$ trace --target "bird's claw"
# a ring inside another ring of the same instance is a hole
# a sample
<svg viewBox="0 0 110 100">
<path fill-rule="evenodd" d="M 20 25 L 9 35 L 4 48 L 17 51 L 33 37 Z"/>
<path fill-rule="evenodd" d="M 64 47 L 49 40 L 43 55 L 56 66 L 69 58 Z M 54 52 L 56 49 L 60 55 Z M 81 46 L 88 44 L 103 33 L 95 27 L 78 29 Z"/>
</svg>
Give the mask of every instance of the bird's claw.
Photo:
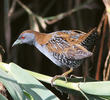
<svg viewBox="0 0 110 100">
<path fill-rule="evenodd" d="M 67 83 L 67 79 L 65 75 L 57 75 L 53 77 L 51 81 L 51 86 L 54 86 L 54 81 L 59 78 L 64 77 Z"/>
</svg>

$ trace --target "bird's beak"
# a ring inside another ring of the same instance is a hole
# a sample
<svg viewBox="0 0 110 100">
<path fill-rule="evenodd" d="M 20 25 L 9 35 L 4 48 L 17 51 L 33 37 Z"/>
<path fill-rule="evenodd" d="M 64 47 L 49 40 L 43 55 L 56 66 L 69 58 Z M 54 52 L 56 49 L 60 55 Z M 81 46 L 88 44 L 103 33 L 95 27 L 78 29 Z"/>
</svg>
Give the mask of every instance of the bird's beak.
<svg viewBox="0 0 110 100">
<path fill-rule="evenodd" d="M 22 44 L 22 41 L 17 39 L 13 44 L 12 47 L 19 44 Z"/>
</svg>

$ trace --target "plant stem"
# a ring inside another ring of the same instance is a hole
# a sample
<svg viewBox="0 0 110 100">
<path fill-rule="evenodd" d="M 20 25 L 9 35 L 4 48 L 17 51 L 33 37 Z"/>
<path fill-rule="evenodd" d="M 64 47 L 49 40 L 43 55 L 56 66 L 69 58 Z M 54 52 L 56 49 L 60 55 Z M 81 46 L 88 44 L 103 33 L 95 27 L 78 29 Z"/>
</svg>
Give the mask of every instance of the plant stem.
<svg viewBox="0 0 110 100">
<path fill-rule="evenodd" d="M 79 90 L 78 85 L 79 83 L 68 82 L 63 80 L 57 79 L 56 79 L 53 84 L 56 86 L 59 86 L 71 89 L 78 91 L 80 91 L 80 88 Z M 46 75 L 45 75 L 34 72 L 27 70 L 26 71 L 28 72 L 37 79 L 44 82 L 51 84 L 51 80 L 54 78 Z"/>
</svg>

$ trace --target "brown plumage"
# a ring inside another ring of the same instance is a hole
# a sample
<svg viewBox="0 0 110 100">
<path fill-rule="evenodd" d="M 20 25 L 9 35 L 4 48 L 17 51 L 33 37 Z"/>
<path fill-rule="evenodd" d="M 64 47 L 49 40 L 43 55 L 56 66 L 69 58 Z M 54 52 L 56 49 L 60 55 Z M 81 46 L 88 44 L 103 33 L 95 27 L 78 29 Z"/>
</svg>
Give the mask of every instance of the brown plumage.
<svg viewBox="0 0 110 100">
<path fill-rule="evenodd" d="M 72 69 L 81 65 L 85 58 L 86 58 L 90 57 L 93 53 L 91 51 L 96 41 L 97 37 L 97 32 L 95 28 L 94 29 L 87 33 L 77 30 L 66 30 L 53 32 L 48 34 L 44 33 L 40 33 L 35 31 L 29 30 L 27 30 L 21 33 L 20 35 L 13 45 L 25 43 L 32 45 L 33 45 L 46 56 L 54 63 L 59 66 L 61 67 L 66 66 L 64 67 L 68 67 Z"/>
</svg>

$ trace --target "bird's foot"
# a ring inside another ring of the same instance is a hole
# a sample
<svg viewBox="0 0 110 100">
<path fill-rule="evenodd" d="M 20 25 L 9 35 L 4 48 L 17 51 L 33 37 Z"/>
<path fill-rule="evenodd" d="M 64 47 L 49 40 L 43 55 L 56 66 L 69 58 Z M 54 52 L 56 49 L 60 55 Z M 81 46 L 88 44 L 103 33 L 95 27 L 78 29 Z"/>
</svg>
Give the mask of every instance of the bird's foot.
<svg viewBox="0 0 110 100">
<path fill-rule="evenodd" d="M 57 75 L 52 78 L 51 82 L 51 86 L 55 85 L 54 84 L 54 81 L 57 79 L 62 77 L 66 79 L 65 80 L 67 83 L 67 79 L 65 75 L 63 74 L 61 75 Z"/>
<path fill-rule="evenodd" d="M 64 77 L 67 83 L 67 78 L 66 78 L 68 75 L 69 74 L 73 71 L 73 68 L 71 66 L 70 70 L 69 70 L 65 72 L 61 75 L 58 75 L 54 76 L 52 80 L 51 81 L 51 85 L 53 86 L 55 84 L 53 84 L 55 80 L 59 78 Z"/>
<path fill-rule="evenodd" d="M 73 78 L 71 77 L 75 78 L 79 78 L 79 79 L 84 77 L 73 75 L 74 74 L 70 75 L 70 78 Z"/>
<path fill-rule="evenodd" d="M 70 77 L 70 78 L 74 77 L 72 78 L 83 79 L 83 82 L 86 82 L 86 77 L 77 76 L 72 74 Z"/>
</svg>

